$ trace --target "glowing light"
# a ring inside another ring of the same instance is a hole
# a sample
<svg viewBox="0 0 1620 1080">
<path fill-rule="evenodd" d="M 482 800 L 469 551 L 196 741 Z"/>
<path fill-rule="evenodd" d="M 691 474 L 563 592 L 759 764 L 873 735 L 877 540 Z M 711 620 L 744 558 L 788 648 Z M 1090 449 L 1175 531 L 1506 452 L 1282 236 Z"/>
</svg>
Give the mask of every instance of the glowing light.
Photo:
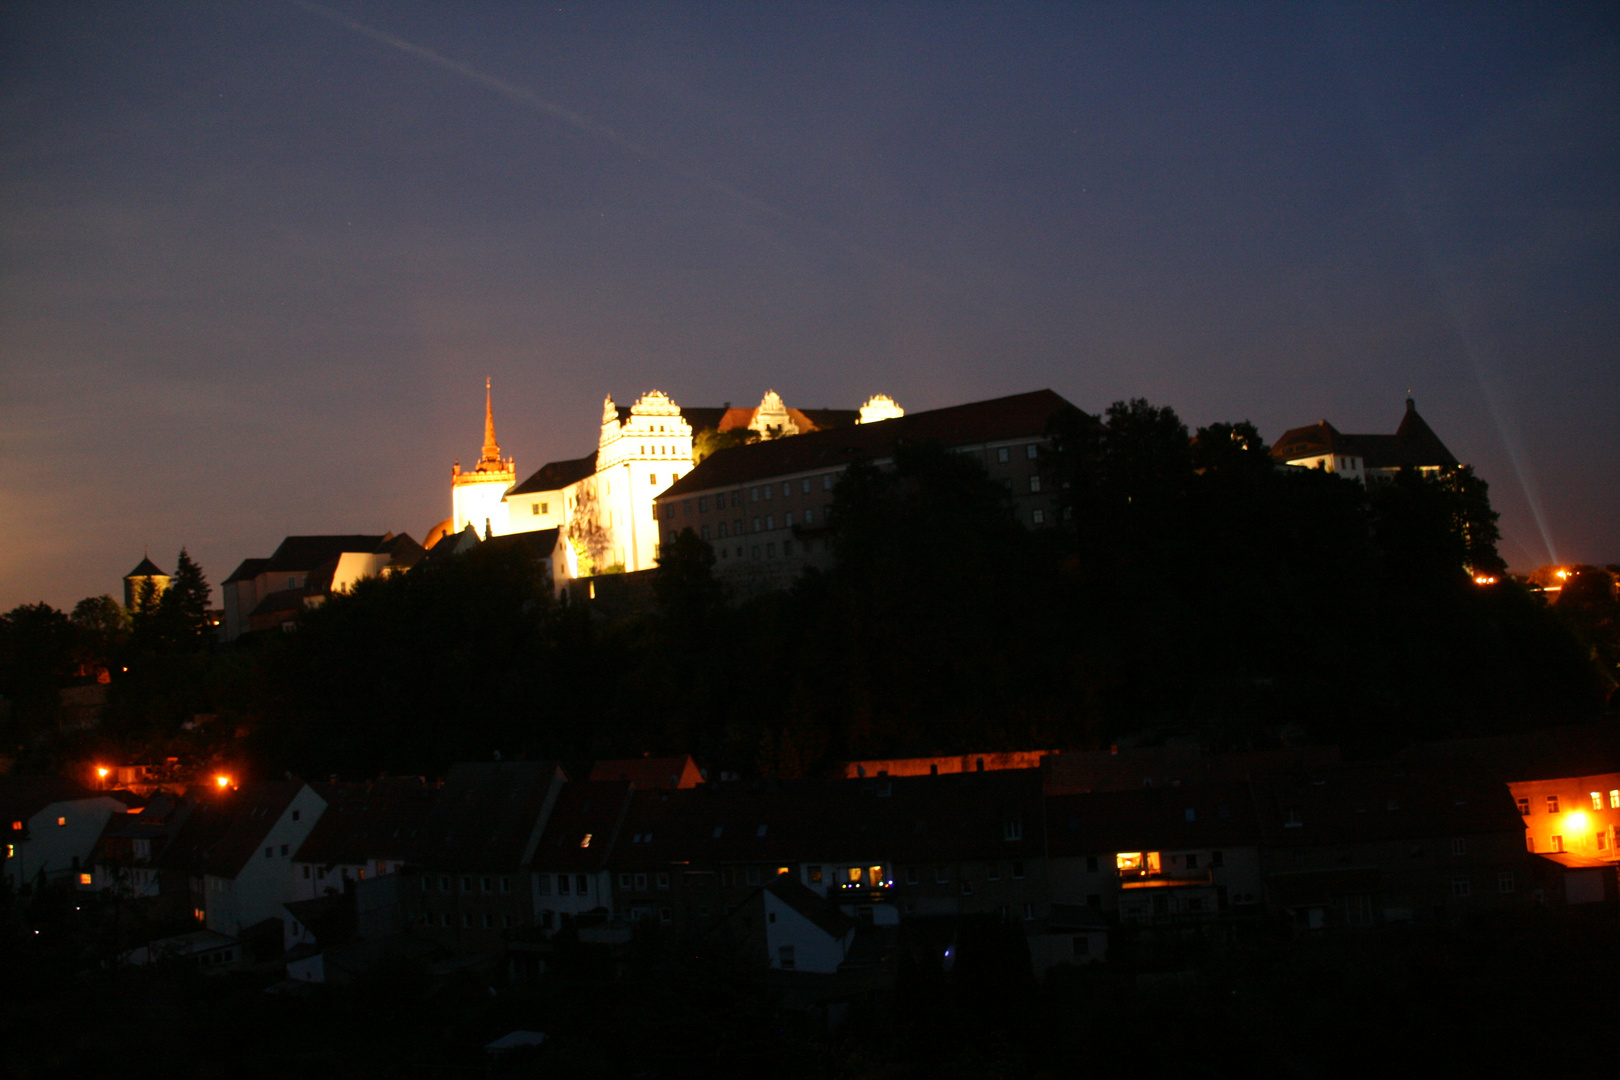
<svg viewBox="0 0 1620 1080">
<path fill-rule="evenodd" d="M 110 769 L 104 766 L 99 766 L 96 770 L 98 777 L 104 779 L 110 774 Z"/>
<path fill-rule="evenodd" d="M 1488 585 L 1495 584 L 1498 580 L 1495 576 L 1482 574 L 1474 577 L 1474 582 L 1479 585 Z"/>
<path fill-rule="evenodd" d="M 1560 568 L 1554 575 L 1560 579 L 1566 579 L 1570 576 L 1568 571 Z"/>
<path fill-rule="evenodd" d="M 231 783 L 231 776 L 224 774 L 217 774 L 214 778 L 215 783 L 219 789 L 223 790 L 229 787 Z"/>
<path fill-rule="evenodd" d="M 1582 833 L 1586 831 L 1588 825 L 1587 816 L 1584 811 L 1574 811 L 1566 815 L 1565 822 L 1565 831 L 1572 833 Z"/>
</svg>

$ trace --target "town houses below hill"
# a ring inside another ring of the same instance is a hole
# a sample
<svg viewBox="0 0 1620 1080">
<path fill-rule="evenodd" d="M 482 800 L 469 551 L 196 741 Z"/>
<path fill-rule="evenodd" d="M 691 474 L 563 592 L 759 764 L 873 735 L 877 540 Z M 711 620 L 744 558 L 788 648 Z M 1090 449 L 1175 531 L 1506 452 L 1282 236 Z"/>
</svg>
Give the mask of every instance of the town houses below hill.
<svg viewBox="0 0 1620 1080">
<path fill-rule="evenodd" d="M 893 977 L 901 942 L 933 941 L 945 956 L 965 924 L 987 919 L 1018 932 L 1037 975 L 1063 964 L 1103 963 L 1124 942 L 1132 953 L 1193 938 L 1227 944 L 1264 936 L 1377 932 L 1422 925 L 1447 926 L 1490 912 L 1619 904 L 1620 726 L 1610 722 L 1500 738 L 1420 745 L 1390 760 L 1347 763 L 1331 748 L 1216 754 L 1186 745 L 847 763 L 844 779 L 751 780 L 707 776 L 690 757 L 600 761 L 580 780 L 550 761 L 458 763 L 442 780 L 387 778 L 361 783 L 197 777 L 182 789 L 142 782 L 135 768 L 85 780 L 0 777 L 8 889 L 23 895 L 53 887 L 118 897 L 172 934 L 123 945 L 122 963 L 184 962 L 207 972 L 252 971 L 267 979 L 343 983 L 379 970 L 449 963 L 493 964 L 517 979 L 545 971 L 560 939 L 599 945 L 602 964 L 615 965 L 640 931 L 657 932 L 684 951 L 763 971 L 881 981 Z"/>
</svg>

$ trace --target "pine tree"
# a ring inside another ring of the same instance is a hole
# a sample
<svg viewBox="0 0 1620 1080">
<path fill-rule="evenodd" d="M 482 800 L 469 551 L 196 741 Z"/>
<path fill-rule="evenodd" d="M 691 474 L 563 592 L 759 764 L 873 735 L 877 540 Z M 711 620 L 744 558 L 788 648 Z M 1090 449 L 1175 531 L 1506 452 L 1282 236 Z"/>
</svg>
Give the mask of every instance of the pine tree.
<svg viewBox="0 0 1620 1080">
<path fill-rule="evenodd" d="M 168 588 L 159 600 L 158 614 L 160 646 L 166 650 L 189 652 L 205 649 L 213 637 L 208 615 L 211 590 L 201 569 L 190 557 L 186 549 L 182 548 L 177 559 L 176 569 Z"/>
</svg>

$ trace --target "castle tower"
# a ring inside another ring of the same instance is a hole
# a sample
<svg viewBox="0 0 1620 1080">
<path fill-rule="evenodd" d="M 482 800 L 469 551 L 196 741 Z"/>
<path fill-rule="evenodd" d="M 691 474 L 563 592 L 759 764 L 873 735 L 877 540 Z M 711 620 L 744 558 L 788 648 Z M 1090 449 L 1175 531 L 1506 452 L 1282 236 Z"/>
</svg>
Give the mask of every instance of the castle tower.
<svg viewBox="0 0 1620 1080">
<path fill-rule="evenodd" d="M 452 532 L 459 532 L 471 523 L 481 535 L 503 535 L 507 530 L 506 508 L 502 500 L 505 493 L 516 481 L 514 459 L 502 459 L 496 437 L 493 417 L 491 380 L 486 377 L 486 404 L 482 453 L 477 465 L 471 470 L 463 472 L 457 460 L 452 469 Z"/>
<path fill-rule="evenodd" d="M 749 427 L 757 433 L 762 440 L 767 440 L 799 434 L 799 428 L 790 415 L 779 394 L 773 390 L 769 390 L 763 398 Z"/>
<path fill-rule="evenodd" d="M 136 608 L 145 582 L 151 581 L 155 588 L 154 598 L 160 596 L 168 588 L 171 578 L 153 563 L 147 556 L 128 574 L 124 578 L 124 608 L 132 613 Z"/>
</svg>

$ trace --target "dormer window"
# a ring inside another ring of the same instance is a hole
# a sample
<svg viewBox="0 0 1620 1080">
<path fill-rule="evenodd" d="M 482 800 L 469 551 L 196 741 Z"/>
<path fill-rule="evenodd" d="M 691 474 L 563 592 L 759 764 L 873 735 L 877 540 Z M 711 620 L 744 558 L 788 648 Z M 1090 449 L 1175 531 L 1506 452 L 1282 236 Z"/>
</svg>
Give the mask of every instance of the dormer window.
<svg viewBox="0 0 1620 1080">
<path fill-rule="evenodd" d="M 592 839 L 592 833 L 585 833 L 579 845 L 582 848 L 587 848 L 590 846 Z"/>
</svg>

